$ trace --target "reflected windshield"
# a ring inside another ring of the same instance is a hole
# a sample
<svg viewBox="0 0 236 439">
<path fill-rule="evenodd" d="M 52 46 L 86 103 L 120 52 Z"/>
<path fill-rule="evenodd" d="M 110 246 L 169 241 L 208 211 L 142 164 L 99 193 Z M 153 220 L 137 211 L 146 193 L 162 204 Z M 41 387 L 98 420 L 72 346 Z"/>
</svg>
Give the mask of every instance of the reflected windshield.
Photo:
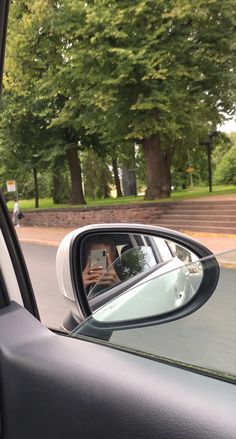
<svg viewBox="0 0 236 439">
<path fill-rule="evenodd" d="M 98 282 L 92 287 L 88 294 L 89 299 L 93 298 L 112 287 L 133 277 L 140 273 L 142 273 L 157 265 L 156 260 L 151 247 L 147 246 L 142 246 L 129 249 L 122 253 L 108 268 L 102 275 Z M 112 275 L 115 280 L 112 284 L 108 283 Z"/>
<path fill-rule="evenodd" d="M 151 273 L 143 280 L 139 282 L 132 288 L 130 288 L 108 303 L 94 314 L 95 319 L 102 322 L 110 322 L 136 319 L 149 317 L 155 315 L 159 315 L 171 311 L 184 305 L 189 302 L 199 289 L 203 276 L 202 263 L 199 261 L 184 265 L 175 257 L 171 262 L 161 266 Z M 176 258 L 179 266 L 176 269 Z"/>
</svg>

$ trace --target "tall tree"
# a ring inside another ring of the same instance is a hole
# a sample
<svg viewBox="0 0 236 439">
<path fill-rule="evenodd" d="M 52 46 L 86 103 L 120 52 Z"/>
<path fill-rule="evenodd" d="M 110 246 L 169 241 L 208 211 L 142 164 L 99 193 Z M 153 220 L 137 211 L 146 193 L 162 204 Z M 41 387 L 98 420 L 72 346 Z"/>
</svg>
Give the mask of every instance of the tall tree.
<svg viewBox="0 0 236 439">
<path fill-rule="evenodd" d="M 114 182 L 116 187 L 117 195 L 118 198 L 123 196 L 122 190 L 121 188 L 121 184 L 119 175 L 118 166 L 117 158 L 114 155 L 112 158 L 112 166 L 114 178 Z"/>
<path fill-rule="evenodd" d="M 36 118 L 44 120 L 46 129 L 58 138 L 56 133 L 62 133 L 61 146 L 70 166 L 72 183 L 77 186 L 73 194 L 73 202 L 84 202 L 81 183 L 79 157 L 76 149 L 82 150 L 91 147 L 105 157 L 116 159 L 119 155 L 117 145 L 138 145 L 143 149 L 147 171 L 147 183 L 146 198 L 166 197 L 170 194 L 171 182 L 171 166 L 175 157 L 194 139 L 194 147 L 209 130 L 209 124 L 214 127 L 221 120 L 223 111 L 229 114 L 234 106 L 232 93 L 233 71 L 232 53 L 233 31 L 233 1 L 206 0 L 135 0 L 131 2 L 127 0 L 59 0 L 20 0 L 13 3 L 13 20 L 10 29 L 10 43 L 6 66 L 5 85 L 7 89 L 24 97 L 26 109 L 28 100 Z"/>
<path fill-rule="evenodd" d="M 39 207 L 39 189 L 38 172 L 42 171 L 45 165 L 44 154 L 44 148 L 46 148 L 48 140 L 46 131 L 43 125 L 43 121 L 34 114 L 26 103 L 25 97 L 15 93 L 10 93 L 5 91 L 1 105 L 0 122 L 1 122 L 0 137 L 0 142 L 2 150 L 2 161 L 11 169 L 13 164 L 13 169 L 20 178 L 20 182 L 24 181 L 20 174 L 26 179 L 29 178 L 29 173 L 32 173 L 34 185 L 35 207 Z"/>
<path fill-rule="evenodd" d="M 113 183 L 111 171 L 106 161 L 104 161 L 104 158 L 94 152 L 92 148 L 86 150 L 81 154 L 82 160 L 82 165 L 84 180 L 85 193 L 87 197 L 92 199 L 101 198 L 108 198 L 110 195 L 111 184 Z"/>
<path fill-rule="evenodd" d="M 22 107 L 20 111 L 30 118 L 31 114 L 42 122 L 40 126 L 34 125 L 34 131 L 42 141 L 39 145 L 38 156 L 44 151 L 46 158 L 49 154 L 49 150 L 52 146 L 55 153 L 55 145 L 59 145 L 64 151 L 59 153 L 59 157 L 63 156 L 67 159 L 71 175 L 71 203 L 76 204 L 85 204 L 81 176 L 80 160 L 77 152 L 80 138 L 73 127 L 72 123 L 62 123 L 56 127 L 51 124 L 56 115 L 60 110 L 61 106 L 70 97 L 61 95 L 57 87 L 55 91 L 56 80 L 50 68 L 54 61 L 59 67 L 63 61 L 63 48 L 64 44 L 62 36 L 54 33 L 54 19 L 57 18 L 58 3 L 50 0 L 35 0 L 31 2 L 27 0 L 12 3 L 9 25 L 9 42 L 6 60 L 6 71 L 4 79 L 5 89 L 10 92 L 14 91 L 15 99 L 21 99 Z M 26 155 L 30 155 L 30 142 L 21 146 Z M 44 146 L 42 132 L 49 139 Z M 34 167 L 35 185 L 37 182 L 37 175 Z M 16 112 L 16 119 L 20 117 Z M 61 135 L 61 141 L 57 137 Z"/>
<path fill-rule="evenodd" d="M 64 1 L 65 11 L 73 10 L 74 19 L 65 37 L 68 41 L 68 54 L 73 63 L 74 68 L 65 81 L 73 87 L 72 97 L 65 110 L 80 107 L 77 123 L 82 125 L 90 132 L 98 131 L 104 142 L 114 137 L 118 140 L 131 139 L 143 146 L 147 169 L 148 184 L 146 198 L 167 197 L 170 193 L 170 167 L 177 147 L 184 143 L 178 141 L 185 137 L 185 132 L 196 135 L 196 120 L 202 119 L 202 113 L 208 114 L 209 120 L 215 123 L 220 121 L 222 111 L 230 112 L 233 108 L 231 87 L 233 75 L 232 64 L 233 19 L 231 12 L 233 5 L 232 0 L 212 0 L 208 2 L 201 0 L 161 0 L 157 2 L 150 0 L 117 1 L 113 0 L 87 1 Z M 76 26 L 76 18 L 80 25 Z"/>
<path fill-rule="evenodd" d="M 213 153 L 214 172 L 213 176 L 215 184 L 236 184 L 236 133 L 232 133 L 228 136 L 224 135 L 219 136 L 215 149 Z"/>
</svg>

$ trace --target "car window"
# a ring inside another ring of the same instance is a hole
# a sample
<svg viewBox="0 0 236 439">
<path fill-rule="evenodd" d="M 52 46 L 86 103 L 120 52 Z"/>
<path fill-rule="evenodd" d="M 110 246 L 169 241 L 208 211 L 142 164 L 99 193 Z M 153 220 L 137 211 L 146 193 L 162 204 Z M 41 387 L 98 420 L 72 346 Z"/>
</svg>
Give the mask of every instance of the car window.
<svg viewBox="0 0 236 439">
<path fill-rule="evenodd" d="M 149 317 L 157 314 L 159 315 L 164 314 L 182 306 L 189 302 L 199 288 L 203 277 L 201 264 L 200 262 L 195 273 L 189 271 L 187 266 L 180 266 L 176 269 L 176 264 L 165 265 L 151 273 L 146 279 L 140 282 L 134 287 L 129 289 L 110 302 L 105 306 L 101 307 L 92 317 L 99 322 L 119 322 L 123 320 L 136 320 L 140 318 Z"/>
<path fill-rule="evenodd" d="M 120 233 L 115 234 L 109 233 L 104 234 L 100 233 L 94 233 L 83 239 L 82 245 L 78 257 L 78 263 L 81 267 L 84 286 L 86 290 L 88 298 L 92 299 L 112 288 L 116 285 L 121 284 L 157 266 L 172 260 L 176 257 L 176 252 L 171 251 L 170 244 L 166 240 L 161 238 L 144 234 Z"/>
<path fill-rule="evenodd" d="M 87 224 L 125 221 L 125 212 L 131 212 L 126 221 L 153 224 L 179 230 L 209 230 L 202 222 L 197 227 L 194 207 L 190 206 L 188 214 L 175 213 L 173 200 L 178 201 L 193 196 L 214 191 L 235 193 L 235 132 L 228 136 L 219 132 L 225 129 L 224 121 L 234 113 L 235 104 L 232 92 L 235 80 L 232 65 L 233 17 L 230 2 L 210 1 L 193 6 L 190 0 L 185 2 L 141 0 L 122 2 L 108 0 L 98 1 L 62 0 L 53 2 L 24 0 L 11 2 L 0 118 L 0 182 L 18 234 L 23 228 L 29 234 L 22 237 L 22 249 L 26 260 L 43 324 L 52 329 L 65 331 L 64 322 L 67 316 L 77 315 L 76 301 L 66 301 L 60 292 L 56 277 L 55 263 L 58 241 L 51 240 L 50 227 L 71 229 Z M 215 293 L 206 305 L 195 313 L 181 320 L 163 325 L 113 332 L 109 340 L 109 346 L 119 346 L 158 357 L 162 357 L 228 373 L 235 373 L 235 253 L 219 256 L 221 276 Z M 176 277 L 176 304 L 190 300 L 194 289 L 201 280 L 201 261 L 196 260 L 183 247 L 167 241 L 133 235 L 130 243 L 124 242 L 116 244 L 117 260 L 110 265 L 107 274 L 117 275 L 117 285 L 143 274 L 142 283 L 114 298 L 113 305 L 119 307 L 118 320 L 122 317 L 121 301 L 129 302 L 129 312 L 147 312 L 142 300 L 150 298 L 149 307 L 153 306 L 152 290 L 158 287 L 166 298 L 164 313 L 170 305 L 168 297 L 168 279 Z M 90 299 L 96 301 L 104 293 L 104 274 L 88 292 Z M 123 203 L 121 209 L 105 210 L 98 217 L 89 209 L 95 205 L 96 215 L 108 202 Z M 41 235 L 49 235 L 45 246 L 38 238 L 31 240 L 31 229 L 42 227 Z M 156 264 L 170 265 L 168 271 L 157 279 L 152 271 Z M 130 298 L 139 294 L 139 308 L 135 309 Z M 235 233 L 231 212 L 228 221 L 231 233 Z M 140 201 L 139 208 L 131 210 L 131 204 Z M 97 314 L 101 321 L 104 310 L 98 309 Z M 211 224 L 214 232 L 218 225 L 214 219 Z M 208 215 L 201 212 L 201 222 Z M 162 218 L 168 210 L 168 218 Z M 24 212 L 21 219 L 19 208 Z"/>
<path fill-rule="evenodd" d="M 151 247 L 145 246 L 140 247 L 136 247 L 132 249 L 129 249 L 122 253 L 107 269 L 101 276 L 97 283 L 92 287 L 88 293 L 88 298 L 91 299 L 97 296 L 117 284 L 125 281 L 130 279 L 135 276 L 148 270 L 157 265 L 156 259 L 155 258 Z M 106 280 L 107 276 L 111 275 L 115 272 L 116 278 L 112 285 L 106 284 Z"/>
<path fill-rule="evenodd" d="M 125 330 L 116 330 L 109 333 L 108 342 L 110 346 L 129 349 L 158 358 L 172 360 L 175 364 L 179 363 L 194 367 L 198 367 L 203 371 L 212 372 L 221 377 L 236 376 L 236 353 L 235 349 L 236 335 L 236 322 L 235 318 L 236 306 L 236 250 L 216 256 L 220 266 L 220 277 L 216 290 L 209 300 L 203 307 L 192 314 L 177 321 L 161 325 Z M 98 321 L 114 321 L 127 317 L 127 313 L 134 317 L 141 309 L 145 311 L 145 306 L 150 306 L 144 302 L 133 302 L 133 307 L 122 314 L 119 308 L 125 296 L 125 292 L 117 301 L 117 308 L 115 302 L 111 301 L 109 310 L 109 304 L 96 311 L 93 316 Z M 141 287 L 145 293 L 151 292 L 158 297 L 162 294 L 166 294 L 167 291 L 163 291 L 163 286 L 168 285 L 169 277 L 178 276 L 180 267 L 172 271 L 144 282 Z M 191 283 L 196 286 L 201 280 L 201 261 L 184 265 L 186 269 L 190 268 Z M 72 332 L 71 336 L 80 338 L 80 332 L 86 336 L 86 324 L 89 329 L 91 317 L 83 325 L 78 327 Z M 134 286 L 129 294 L 136 294 L 140 287 Z M 93 337 L 99 337 L 99 333 L 94 332 Z M 155 303 L 158 307 L 158 298 Z"/>
</svg>

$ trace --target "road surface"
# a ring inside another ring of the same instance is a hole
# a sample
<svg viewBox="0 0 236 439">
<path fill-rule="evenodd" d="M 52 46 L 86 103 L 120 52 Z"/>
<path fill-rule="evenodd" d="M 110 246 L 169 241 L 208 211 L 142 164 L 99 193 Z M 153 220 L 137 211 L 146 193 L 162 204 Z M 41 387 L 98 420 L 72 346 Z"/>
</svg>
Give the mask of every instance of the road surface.
<svg viewBox="0 0 236 439">
<path fill-rule="evenodd" d="M 62 322 L 67 314 L 71 309 L 70 302 L 65 299 L 60 293 L 56 277 L 56 269 L 55 265 L 57 248 L 50 246 L 30 244 L 21 244 L 31 279 L 39 310 L 42 323 L 51 328 L 59 329 Z"/>
<path fill-rule="evenodd" d="M 230 373 L 236 374 L 236 350 L 235 346 L 236 338 L 236 270 L 222 268 L 221 273 L 221 278 L 216 291 L 210 299 L 202 308 L 191 315 L 178 321 L 152 327 L 115 332 L 112 337 L 111 342 L 166 357 L 208 368 L 221 370 Z M 57 248 L 32 244 L 21 244 L 26 259 L 37 301 L 42 321 L 45 325 L 54 328 L 59 328 L 65 317 L 70 310 L 70 303 L 60 294 L 56 279 L 55 260 Z"/>
</svg>

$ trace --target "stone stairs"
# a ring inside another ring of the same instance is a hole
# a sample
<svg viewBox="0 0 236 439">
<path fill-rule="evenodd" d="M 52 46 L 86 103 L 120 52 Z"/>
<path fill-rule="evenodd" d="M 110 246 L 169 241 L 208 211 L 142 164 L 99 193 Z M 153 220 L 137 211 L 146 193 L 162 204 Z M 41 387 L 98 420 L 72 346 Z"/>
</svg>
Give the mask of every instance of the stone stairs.
<svg viewBox="0 0 236 439">
<path fill-rule="evenodd" d="M 194 201 L 189 200 L 170 203 L 168 204 L 168 208 L 161 214 L 159 218 L 155 220 L 155 225 L 181 231 L 191 231 L 213 233 L 236 234 L 236 200 L 215 200 L 212 196 L 209 201 L 205 199 L 201 201 Z"/>
</svg>

